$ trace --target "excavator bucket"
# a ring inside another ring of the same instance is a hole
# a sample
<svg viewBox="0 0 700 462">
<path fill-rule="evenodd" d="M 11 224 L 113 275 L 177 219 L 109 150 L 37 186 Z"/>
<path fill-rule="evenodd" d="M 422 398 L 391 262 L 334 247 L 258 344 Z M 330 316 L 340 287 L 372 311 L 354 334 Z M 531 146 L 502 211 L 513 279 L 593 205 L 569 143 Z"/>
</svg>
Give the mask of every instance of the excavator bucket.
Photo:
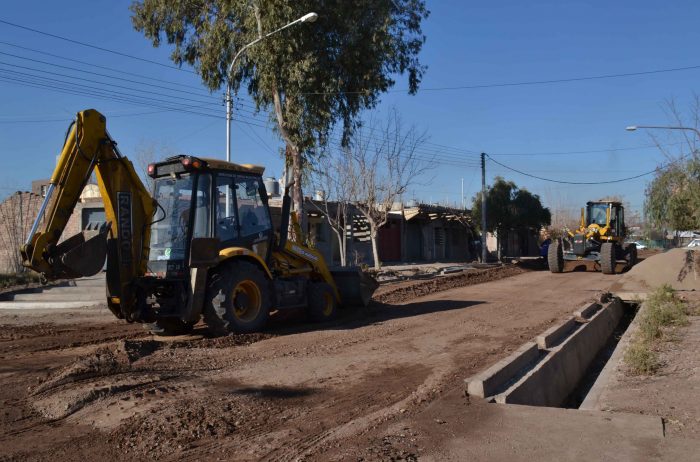
<svg viewBox="0 0 700 462">
<path fill-rule="evenodd" d="M 101 225 L 91 225 L 83 231 L 69 238 L 56 246 L 55 254 L 60 265 L 57 272 L 63 277 L 72 278 L 76 278 L 90 276 L 97 274 L 104 266 L 107 252 L 107 238 L 109 226 L 105 224 Z"/>
<path fill-rule="evenodd" d="M 346 307 L 353 306 L 367 306 L 369 303 L 373 294 L 380 285 L 370 275 L 355 267 L 349 268 L 339 268 L 331 270 L 331 274 L 339 291 L 342 305 Z"/>
</svg>

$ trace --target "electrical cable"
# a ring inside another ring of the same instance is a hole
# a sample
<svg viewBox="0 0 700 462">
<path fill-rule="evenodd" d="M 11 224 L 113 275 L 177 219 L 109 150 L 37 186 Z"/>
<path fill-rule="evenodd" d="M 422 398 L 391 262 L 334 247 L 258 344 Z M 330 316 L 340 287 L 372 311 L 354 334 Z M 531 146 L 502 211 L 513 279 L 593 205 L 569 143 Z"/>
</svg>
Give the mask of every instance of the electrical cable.
<svg viewBox="0 0 700 462">
<path fill-rule="evenodd" d="M 612 180 L 592 182 L 575 182 L 546 178 L 531 174 L 508 166 L 494 159 L 487 154 L 486 157 L 496 164 L 506 169 L 522 175 L 540 180 L 554 183 L 576 185 L 594 185 L 618 183 L 633 180 L 655 173 L 658 169 L 663 167 L 658 167 L 653 170 L 629 177 Z M 688 155 L 679 157 L 679 160 L 686 157 Z"/>
<path fill-rule="evenodd" d="M 184 69 L 180 67 L 173 66 L 152 60 L 135 56 L 125 53 L 90 44 L 54 34 L 42 31 L 0 19 L 0 23 L 10 26 L 28 31 L 61 40 L 71 43 L 98 50 L 120 56 L 152 64 L 171 69 L 195 74 L 195 72 L 188 69 Z"/>
</svg>

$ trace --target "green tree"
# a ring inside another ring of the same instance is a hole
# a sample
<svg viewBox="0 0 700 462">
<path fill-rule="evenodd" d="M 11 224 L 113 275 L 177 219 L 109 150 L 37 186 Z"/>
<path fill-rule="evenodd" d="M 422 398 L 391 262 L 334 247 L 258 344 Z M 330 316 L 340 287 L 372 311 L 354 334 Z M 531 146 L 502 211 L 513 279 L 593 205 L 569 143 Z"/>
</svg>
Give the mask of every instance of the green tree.
<svg viewBox="0 0 700 462">
<path fill-rule="evenodd" d="M 654 178 L 647 188 L 645 206 L 647 217 L 653 226 L 681 231 L 695 230 L 700 228 L 700 159 L 694 157 L 686 161 L 676 161 L 665 167 L 657 170 Z"/>
<path fill-rule="evenodd" d="M 423 0 L 252 0 L 137 0 L 131 4 L 133 26 L 158 47 L 164 38 L 174 48 L 170 58 L 178 65 L 186 63 L 194 67 L 210 90 L 220 89 L 229 78 L 235 93 L 244 85 L 259 110 L 268 111 L 286 145 L 287 161 L 293 168 L 295 183 L 293 195 L 296 210 L 300 212 L 302 203 L 301 182 L 305 157 L 313 156 L 317 149 L 327 144 L 335 126 L 341 124 L 344 145 L 358 124 L 357 116 L 362 110 L 375 107 L 381 94 L 393 86 L 397 75 L 407 73 L 409 94 L 415 94 L 426 68 L 419 63 L 418 56 L 424 41 L 420 22 L 429 15 Z M 312 11 L 319 14 L 316 23 L 290 28 L 263 40 L 245 53 L 227 77 L 227 69 L 235 53 L 248 43 Z"/>
<path fill-rule="evenodd" d="M 531 193 L 525 189 L 520 189 L 513 181 L 507 181 L 501 177 L 495 177 L 493 186 L 487 188 L 486 199 L 486 230 L 496 234 L 499 259 L 501 251 L 501 237 L 511 230 L 523 228 L 537 230 L 551 223 L 551 214 L 549 209 L 542 206 L 539 196 Z M 472 213 L 475 221 L 480 226 L 482 205 L 481 194 L 477 194 L 473 199 Z"/>
</svg>

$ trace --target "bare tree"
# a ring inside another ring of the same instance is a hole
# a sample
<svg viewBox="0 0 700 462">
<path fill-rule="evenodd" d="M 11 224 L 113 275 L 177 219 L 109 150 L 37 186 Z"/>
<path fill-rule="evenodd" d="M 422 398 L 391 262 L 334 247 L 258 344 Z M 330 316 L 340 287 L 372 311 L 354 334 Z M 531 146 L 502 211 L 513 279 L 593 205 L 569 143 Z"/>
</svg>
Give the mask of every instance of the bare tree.
<svg viewBox="0 0 700 462">
<path fill-rule="evenodd" d="M 354 165 L 352 154 L 348 148 L 336 152 L 325 155 L 318 163 L 311 177 L 311 182 L 315 189 L 322 191 L 321 200 L 314 200 L 310 202 L 318 211 L 322 213 L 335 235 L 338 243 L 341 266 L 347 266 L 347 234 L 348 218 L 355 190 Z"/>
<path fill-rule="evenodd" d="M 158 144 L 152 141 L 146 141 L 142 140 L 136 146 L 132 155 L 127 156 L 132 160 L 136 172 L 149 190 L 151 190 L 153 185 L 153 179 L 148 176 L 148 165 L 152 163 L 160 161 L 169 156 L 174 155 L 174 150 L 170 147 L 164 144 Z"/>
<path fill-rule="evenodd" d="M 414 126 L 404 129 L 399 113 L 395 109 L 390 112 L 383 126 L 372 121 L 367 124 L 369 128 L 360 128 L 354 136 L 351 145 L 352 175 L 348 175 L 353 181 L 352 189 L 354 196 L 353 204 L 369 223 L 375 269 L 381 269 L 377 243 L 379 229 L 387 223 L 393 203 L 403 195 L 411 185 L 419 182 L 419 178 L 429 169 L 431 163 L 422 159 L 418 154 L 419 148 L 427 141 L 425 133 L 419 133 Z"/>
</svg>

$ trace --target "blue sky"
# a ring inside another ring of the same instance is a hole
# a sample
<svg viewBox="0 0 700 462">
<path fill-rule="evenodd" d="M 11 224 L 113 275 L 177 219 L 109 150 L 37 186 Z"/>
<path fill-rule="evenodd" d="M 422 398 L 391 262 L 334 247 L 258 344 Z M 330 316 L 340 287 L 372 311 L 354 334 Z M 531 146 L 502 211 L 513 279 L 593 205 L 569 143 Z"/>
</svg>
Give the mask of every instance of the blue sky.
<svg viewBox="0 0 700 462">
<path fill-rule="evenodd" d="M 688 106 L 697 86 L 700 69 L 629 77 L 548 84 L 466 89 L 446 91 L 437 88 L 563 79 L 700 65 L 696 50 L 700 35 L 696 22 L 700 12 L 698 2 L 619 1 L 609 2 L 551 0 L 484 2 L 428 1 L 431 17 L 423 24 L 427 40 L 420 60 L 429 67 L 418 95 L 412 97 L 401 91 L 385 94 L 379 112 L 396 106 L 405 121 L 427 131 L 430 143 L 423 148 L 434 155 L 439 165 L 431 172 L 432 184 L 416 185 L 411 194 L 423 201 L 459 203 L 462 177 L 468 204 L 479 187 L 478 153 L 484 151 L 503 164 L 538 176 L 567 181 L 601 181 L 633 176 L 651 170 L 666 159 L 652 144 L 648 133 L 624 131 L 629 124 L 670 124 L 663 102 L 674 97 L 680 107 Z M 145 146 L 165 147 L 172 151 L 212 157 L 225 156 L 225 125 L 220 92 L 208 97 L 195 74 L 155 65 L 88 48 L 0 23 L 0 159 L 0 195 L 29 188 L 30 180 L 50 175 L 68 123 L 77 111 L 92 107 L 108 115 L 108 128 L 126 156 Z M 169 47 L 155 48 L 131 27 L 127 1 L 77 0 L 70 2 L 6 2 L 0 16 L 3 20 L 169 65 Z M 75 84 L 101 86 L 86 79 L 144 88 L 138 85 L 22 59 L 28 58 L 130 79 L 143 79 L 35 53 L 28 48 L 157 79 L 146 81 L 196 94 L 149 89 L 203 101 L 210 117 L 170 111 L 148 114 L 159 109 L 136 104 L 63 93 L 46 88 L 35 88 L 6 80 L 31 78 L 18 72 L 69 81 L 56 73 L 81 77 Z M 585 186 L 550 183 L 524 176 L 488 161 L 487 179 L 499 174 L 540 195 L 547 206 L 575 208 L 590 200 L 609 194 L 623 196 L 636 210 L 642 206 L 648 177 L 606 186 Z M 241 94 L 237 114 L 245 123 L 233 123 L 233 160 L 266 165 L 268 174 L 281 175 L 281 163 L 277 151 L 282 144 L 269 127 L 264 114 L 252 115 L 246 96 Z M 677 143 L 681 138 L 659 133 L 663 142 Z M 396 89 L 406 88 L 405 79 L 398 77 Z M 586 154 L 566 154 L 574 151 L 600 151 Z"/>
</svg>

